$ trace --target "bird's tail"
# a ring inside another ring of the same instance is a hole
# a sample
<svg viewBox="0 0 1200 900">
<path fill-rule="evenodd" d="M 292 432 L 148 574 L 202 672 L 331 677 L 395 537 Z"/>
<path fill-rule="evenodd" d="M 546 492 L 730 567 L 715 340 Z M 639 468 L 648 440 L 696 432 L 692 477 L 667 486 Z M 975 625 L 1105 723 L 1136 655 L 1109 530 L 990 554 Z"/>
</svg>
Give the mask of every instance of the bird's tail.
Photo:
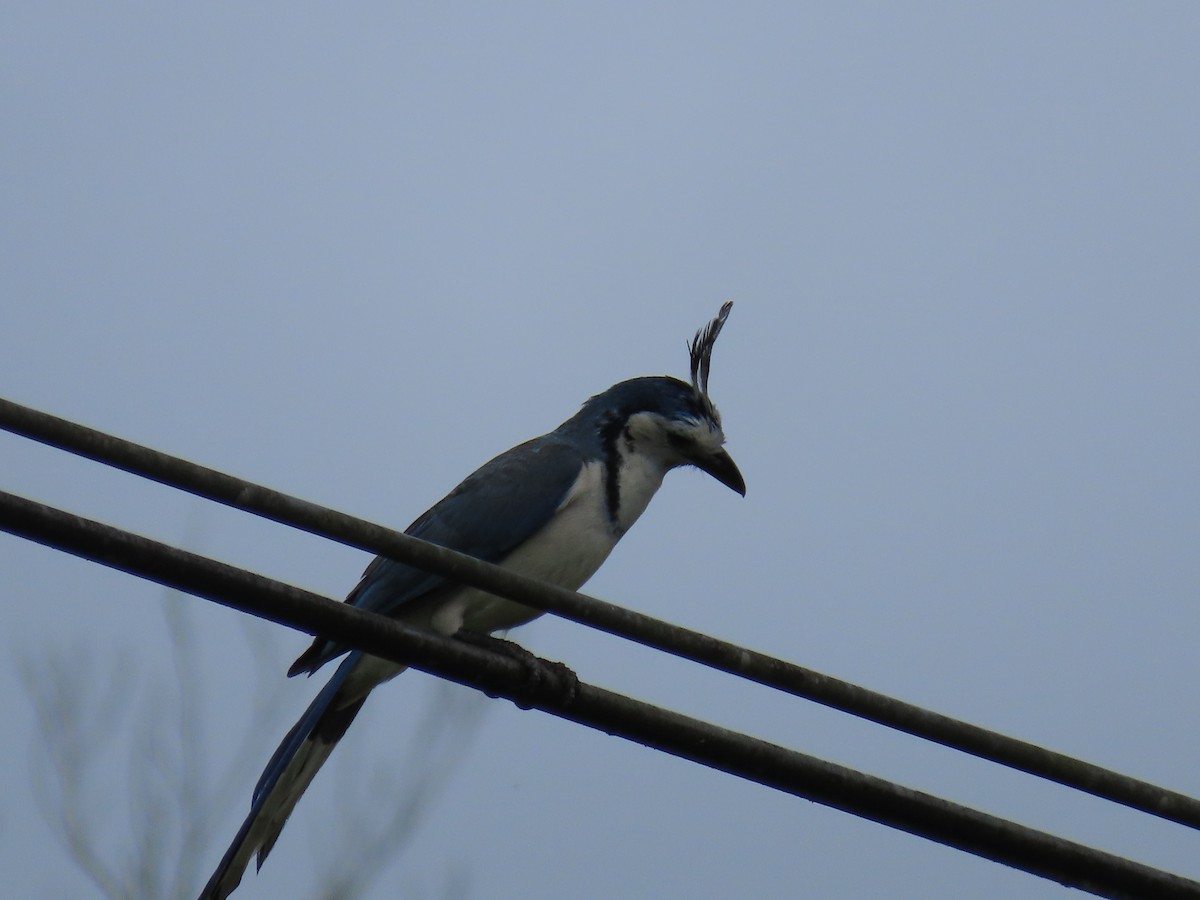
<svg viewBox="0 0 1200 900">
<path fill-rule="evenodd" d="M 373 687 L 402 671 L 401 667 L 355 651 L 348 656 L 283 740 L 267 765 L 254 791 L 250 812 L 200 896 L 200 900 L 223 900 L 237 887 L 252 856 L 257 853 L 257 867 L 261 867 L 296 804 L 358 713 Z"/>
</svg>

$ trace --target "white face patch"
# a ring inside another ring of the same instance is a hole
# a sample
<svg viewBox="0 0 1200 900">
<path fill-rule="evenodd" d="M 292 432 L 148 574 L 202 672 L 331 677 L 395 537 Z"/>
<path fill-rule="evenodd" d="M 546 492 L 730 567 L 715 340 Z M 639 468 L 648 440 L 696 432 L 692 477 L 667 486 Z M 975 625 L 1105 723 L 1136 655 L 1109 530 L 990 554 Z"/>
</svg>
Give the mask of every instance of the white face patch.
<svg viewBox="0 0 1200 900">
<path fill-rule="evenodd" d="M 690 462 L 695 455 L 704 456 L 716 453 L 724 445 L 725 437 L 720 427 L 705 419 L 669 420 L 655 413 L 641 412 L 629 417 L 621 444 L 624 450 L 659 457 L 668 468 Z"/>
<path fill-rule="evenodd" d="M 725 437 L 721 428 L 708 421 L 689 420 L 688 422 L 672 422 L 668 427 L 683 438 L 692 440 L 702 455 L 710 455 L 719 451 L 725 442 Z"/>
</svg>

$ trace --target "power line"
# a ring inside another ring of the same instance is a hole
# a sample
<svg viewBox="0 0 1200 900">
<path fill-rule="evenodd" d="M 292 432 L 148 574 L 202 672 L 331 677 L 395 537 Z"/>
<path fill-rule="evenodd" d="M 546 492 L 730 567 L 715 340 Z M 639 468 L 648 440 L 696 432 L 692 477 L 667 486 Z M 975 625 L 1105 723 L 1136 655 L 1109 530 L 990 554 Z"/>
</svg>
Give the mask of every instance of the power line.
<svg viewBox="0 0 1200 900">
<path fill-rule="evenodd" d="M 773 744 L 567 678 L 552 668 L 543 669 L 550 677 L 530 683 L 530 665 L 506 655 L 402 625 L 395 621 L 198 555 L 0 491 L 0 528 L 37 542 L 314 634 L 319 633 L 366 651 L 689 760 L 1101 896 L 1113 898 L 1200 898 L 1200 883 L 1168 873 Z"/>
<path fill-rule="evenodd" d="M 392 530 L 0 398 L 0 428 L 132 473 L 318 535 L 385 556 L 607 632 L 881 724 L 1193 828 L 1200 828 L 1200 800 L 1045 748 L 964 722 L 814 671 L 581 594 L 528 579 L 498 567 Z"/>
</svg>

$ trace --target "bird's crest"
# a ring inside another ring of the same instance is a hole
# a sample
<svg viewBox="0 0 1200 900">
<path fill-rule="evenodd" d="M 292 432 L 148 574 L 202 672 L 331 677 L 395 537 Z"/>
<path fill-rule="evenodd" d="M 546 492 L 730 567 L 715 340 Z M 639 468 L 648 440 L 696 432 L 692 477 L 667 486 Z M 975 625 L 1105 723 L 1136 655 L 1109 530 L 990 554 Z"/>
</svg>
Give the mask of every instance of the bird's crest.
<svg viewBox="0 0 1200 900">
<path fill-rule="evenodd" d="M 712 352 L 716 339 L 723 327 L 733 305 L 733 301 L 726 301 L 721 307 L 717 316 L 697 332 L 694 338 L 689 344 L 691 379 L 693 387 L 705 408 L 714 421 L 720 421 L 715 407 L 708 394 L 708 383 Z"/>
</svg>

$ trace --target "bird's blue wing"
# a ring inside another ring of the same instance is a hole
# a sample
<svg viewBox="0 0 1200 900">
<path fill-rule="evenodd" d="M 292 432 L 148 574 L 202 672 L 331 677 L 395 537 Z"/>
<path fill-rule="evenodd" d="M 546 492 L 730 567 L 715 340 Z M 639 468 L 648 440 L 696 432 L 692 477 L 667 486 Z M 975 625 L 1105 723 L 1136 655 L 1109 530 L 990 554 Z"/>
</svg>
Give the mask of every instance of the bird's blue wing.
<svg viewBox="0 0 1200 900">
<path fill-rule="evenodd" d="M 405 533 L 495 564 L 502 561 L 510 552 L 540 530 L 553 516 L 574 484 L 586 460 L 577 447 L 558 439 L 553 433 L 516 446 L 485 464 L 412 524 Z M 382 556 L 372 561 L 345 602 L 387 616 L 403 618 L 405 612 L 447 584 L 444 578 Z M 288 674 L 315 671 L 320 665 L 345 651 L 345 647 L 319 637 L 293 665 Z"/>
</svg>

